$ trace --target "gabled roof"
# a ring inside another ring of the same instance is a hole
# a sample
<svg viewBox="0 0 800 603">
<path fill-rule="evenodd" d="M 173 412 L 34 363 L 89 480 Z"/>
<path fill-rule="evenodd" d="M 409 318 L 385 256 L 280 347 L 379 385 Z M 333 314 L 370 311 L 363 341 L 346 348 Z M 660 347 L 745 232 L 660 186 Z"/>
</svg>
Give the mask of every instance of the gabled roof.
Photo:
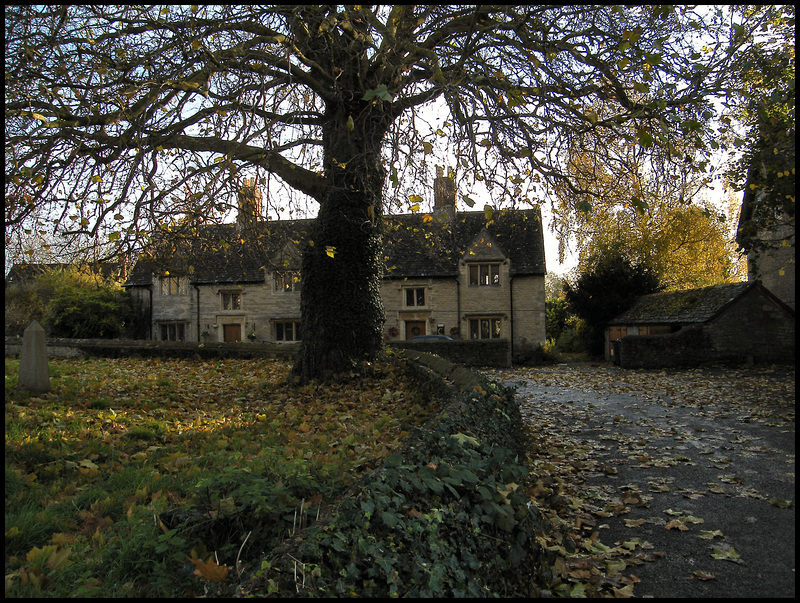
<svg viewBox="0 0 800 603">
<path fill-rule="evenodd" d="M 482 239 L 491 245 L 491 260 L 510 259 L 512 275 L 532 274 L 545 275 L 545 261 L 541 216 L 538 208 L 529 210 L 505 210 L 496 212 L 488 223 L 484 212 L 458 212 L 452 223 L 435 218 L 428 214 L 394 215 L 384 217 L 384 278 L 437 277 L 456 277 L 459 261 L 488 261 L 486 254 L 475 254 L 474 247 Z M 197 237 L 165 240 L 154 246 L 148 257 L 141 258 L 131 271 L 125 286 L 150 286 L 153 274 L 188 274 L 194 284 L 263 282 L 267 271 L 279 269 L 299 269 L 299 259 L 313 225 L 313 220 L 260 221 L 251 231 L 237 231 L 234 225 L 205 226 Z"/>
<path fill-rule="evenodd" d="M 545 275 L 544 243 L 541 216 L 539 208 L 527 210 L 498 210 L 487 223 L 485 212 L 457 212 L 452 223 L 423 214 L 387 216 L 384 237 L 384 251 L 388 278 L 457 276 L 459 262 L 499 260 L 501 256 L 511 261 L 511 275 Z M 477 253 L 476 245 L 481 246 L 481 238 L 484 246 L 481 253 Z"/>
<path fill-rule="evenodd" d="M 494 235 L 489 232 L 487 228 L 483 228 L 473 239 L 469 246 L 462 252 L 462 258 L 464 261 L 487 262 L 503 260 L 508 257 Z"/>
<path fill-rule="evenodd" d="M 161 275 L 167 272 L 174 274 L 188 274 L 193 284 L 226 284 L 263 282 L 267 271 L 279 269 L 298 269 L 288 251 L 290 245 L 301 249 L 307 238 L 313 220 L 290 220 L 260 223 L 252 230 L 239 231 L 234 224 L 204 226 L 197 236 L 161 240 L 152 246 L 148 255 L 141 257 L 131 271 L 125 286 L 149 286 L 152 282 L 152 275 Z"/>
<path fill-rule="evenodd" d="M 715 317 L 730 304 L 755 287 L 760 286 L 757 281 L 752 281 L 718 285 L 688 290 L 664 292 L 647 295 L 638 298 L 630 308 L 611 321 L 609 325 L 679 324 L 694 324 L 707 322 Z"/>
</svg>

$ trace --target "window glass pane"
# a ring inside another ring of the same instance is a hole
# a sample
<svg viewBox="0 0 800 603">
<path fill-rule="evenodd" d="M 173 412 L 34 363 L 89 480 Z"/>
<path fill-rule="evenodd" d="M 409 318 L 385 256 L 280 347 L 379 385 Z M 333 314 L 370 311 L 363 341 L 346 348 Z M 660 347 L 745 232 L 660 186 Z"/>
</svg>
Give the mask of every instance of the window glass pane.
<svg viewBox="0 0 800 603">
<path fill-rule="evenodd" d="M 275 322 L 276 334 L 276 341 L 299 341 L 300 333 L 300 322 Z"/>
<path fill-rule="evenodd" d="M 425 306 L 425 288 L 421 288 L 416 290 L 417 294 L 417 306 Z"/>
<path fill-rule="evenodd" d="M 185 291 L 185 277 L 166 276 L 160 278 L 161 292 L 162 295 L 174 295 L 183 294 Z"/>
<path fill-rule="evenodd" d="M 474 264 L 469 266 L 469 285 L 489 286 L 493 285 L 495 286 L 500 284 L 500 264 Z"/>
<path fill-rule="evenodd" d="M 276 271 L 274 275 L 275 281 L 275 291 L 291 292 L 299 290 L 300 282 L 300 273 L 295 271 Z"/>
<path fill-rule="evenodd" d="M 411 289 L 406 289 L 405 292 L 405 305 L 408 306 L 413 306 L 414 304 L 414 291 Z"/>
</svg>

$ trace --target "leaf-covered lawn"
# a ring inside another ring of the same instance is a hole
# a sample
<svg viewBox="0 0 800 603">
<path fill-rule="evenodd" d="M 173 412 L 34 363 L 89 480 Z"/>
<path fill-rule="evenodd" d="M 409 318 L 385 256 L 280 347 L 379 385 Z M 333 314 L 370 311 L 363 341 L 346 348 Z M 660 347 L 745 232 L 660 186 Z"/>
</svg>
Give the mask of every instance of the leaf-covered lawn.
<svg viewBox="0 0 800 603">
<path fill-rule="evenodd" d="M 204 586 L 226 574 L 242 571 L 265 551 L 324 510 L 357 477 L 395 449 L 409 429 L 424 420 L 432 410 L 420 404 L 400 365 L 391 362 L 374 364 L 366 374 L 352 376 L 336 384 L 291 387 L 284 384 L 291 365 L 269 360 L 58 359 L 50 361 L 51 393 L 35 397 L 16 389 L 19 361 L 6 359 L 5 462 L 6 595 L 19 596 L 178 596 L 204 594 Z"/>
</svg>

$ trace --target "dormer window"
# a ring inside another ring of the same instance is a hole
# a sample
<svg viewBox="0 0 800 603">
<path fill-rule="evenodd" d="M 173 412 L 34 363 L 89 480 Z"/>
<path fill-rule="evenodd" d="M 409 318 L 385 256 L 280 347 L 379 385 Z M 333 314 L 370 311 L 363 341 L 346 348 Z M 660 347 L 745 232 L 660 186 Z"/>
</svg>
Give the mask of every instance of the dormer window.
<svg viewBox="0 0 800 603">
<path fill-rule="evenodd" d="M 500 286 L 500 264 L 494 263 L 490 264 L 469 264 L 469 284 L 473 286 Z"/>
<path fill-rule="evenodd" d="M 181 276 L 167 275 L 160 277 L 160 285 L 161 295 L 182 295 L 186 293 L 186 276 Z"/>
<path fill-rule="evenodd" d="M 274 273 L 275 283 L 275 292 L 291 292 L 300 290 L 300 272 L 296 271 L 277 271 Z"/>
</svg>

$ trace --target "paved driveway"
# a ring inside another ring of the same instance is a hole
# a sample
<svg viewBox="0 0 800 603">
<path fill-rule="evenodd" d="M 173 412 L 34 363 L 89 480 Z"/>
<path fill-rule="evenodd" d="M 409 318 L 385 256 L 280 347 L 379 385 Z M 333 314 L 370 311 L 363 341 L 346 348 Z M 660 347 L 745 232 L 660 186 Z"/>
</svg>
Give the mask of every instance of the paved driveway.
<svg viewBox="0 0 800 603">
<path fill-rule="evenodd" d="M 575 524 L 564 530 L 576 545 L 566 547 L 594 558 L 588 560 L 568 554 L 566 564 L 560 567 L 561 589 L 613 585 L 605 594 L 664 597 L 793 597 L 795 593 L 795 483 L 794 370 L 781 369 L 657 371 L 634 371 L 586 365 L 490 372 L 491 377 L 517 387 L 521 408 L 533 431 L 535 472 L 540 478 L 536 495 L 549 496 L 562 517 Z"/>
</svg>

